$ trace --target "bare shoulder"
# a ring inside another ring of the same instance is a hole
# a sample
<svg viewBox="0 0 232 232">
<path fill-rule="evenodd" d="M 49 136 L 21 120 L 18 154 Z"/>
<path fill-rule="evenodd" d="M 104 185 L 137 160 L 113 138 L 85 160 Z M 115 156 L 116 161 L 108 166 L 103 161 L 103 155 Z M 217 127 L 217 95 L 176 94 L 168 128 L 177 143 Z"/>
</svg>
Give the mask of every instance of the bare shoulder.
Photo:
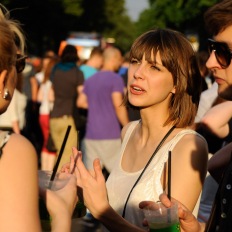
<svg viewBox="0 0 232 232">
<path fill-rule="evenodd" d="M 185 135 L 184 135 L 175 147 L 175 151 L 178 151 L 178 153 L 190 153 L 195 155 L 196 156 L 200 156 L 203 158 L 207 158 L 208 156 L 208 145 L 206 141 L 202 136 L 197 133 L 190 133 Z"/>
<path fill-rule="evenodd" d="M 26 138 L 21 135 L 17 134 L 12 134 L 9 140 L 3 149 L 3 153 L 2 155 L 1 162 L 6 164 L 8 166 L 9 161 L 10 162 L 12 166 L 14 164 L 19 166 L 23 168 L 27 167 L 29 165 L 33 166 L 37 165 L 37 157 L 35 149 L 31 143 Z M 6 167 L 4 164 L 4 168 Z"/>
</svg>

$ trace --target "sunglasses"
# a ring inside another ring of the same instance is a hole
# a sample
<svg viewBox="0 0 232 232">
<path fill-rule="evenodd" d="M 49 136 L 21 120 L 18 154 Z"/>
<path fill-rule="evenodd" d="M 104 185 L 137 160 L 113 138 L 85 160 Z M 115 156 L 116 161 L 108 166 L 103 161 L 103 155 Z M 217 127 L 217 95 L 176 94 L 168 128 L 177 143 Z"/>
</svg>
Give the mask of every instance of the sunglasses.
<svg viewBox="0 0 232 232">
<path fill-rule="evenodd" d="M 220 64 L 222 68 L 226 68 L 230 65 L 232 57 L 232 51 L 231 51 L 226 43 L 218 42 L 215 41 L 211 39 L 208 39 L 208 47 L 210 54 L 211 54 L 213 50 L 216 58 L 218 63 Z"/>
<path fill-rule="evenodd" d="M 26 60 L 27 56 L 24 56 L 20 54 L 17 54 L 16 63 L 16 69 L 17 73 L 21 73 L 24 69 L 25 68 Z"/>
</svg>

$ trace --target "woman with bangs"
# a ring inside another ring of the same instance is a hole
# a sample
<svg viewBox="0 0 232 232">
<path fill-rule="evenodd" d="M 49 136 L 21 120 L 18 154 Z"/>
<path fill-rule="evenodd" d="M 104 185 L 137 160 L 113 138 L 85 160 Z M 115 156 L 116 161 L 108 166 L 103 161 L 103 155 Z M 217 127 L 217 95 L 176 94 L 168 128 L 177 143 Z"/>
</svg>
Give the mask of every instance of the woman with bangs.
<svg viewBox="0 0 232 232">
<path fill-rule="evenodd" d="M 171 152 L 171 196 L 179 200 L 197 215 L 198 207 L 197 202 L 201 192 L 207 168 L 207 157 L 208 153 L 207 144 L 204 138 L 191 129 L 197 110 L 201 90 L 200 88 L 201 78 L 197 64 L 195 53 L 190 43 L 181 33 L 167 29 L 159 29 L 146 32 L 135 40 L 130 50 L 130 63 L 128 74 L 127 96 L 124 103 L 130 107 L 139 108 L 141 120 L 131 122 L 122 129 L 122 144 L 120 153 L 116 164 L 105 184 L 104 178 L 101 171 L 100 161 L 96 159 L 93 164 L 94 170 L 88 171 L 81 160 L 82 153 L 73 148 L 73 153 L 77 158 L 76 171 L 77 183 L 82 189 L 86 206 L 95 218 L 101 221 L 105 227 L 104 230 L 115 231 L 143 231 L 143 213 L 139 208 L 139 203 L 144 200 L 158 201 L 161 194 L 168 191 L 167 186 L 167 176 L 168 168 L 166 163 Z"/>
</svg>

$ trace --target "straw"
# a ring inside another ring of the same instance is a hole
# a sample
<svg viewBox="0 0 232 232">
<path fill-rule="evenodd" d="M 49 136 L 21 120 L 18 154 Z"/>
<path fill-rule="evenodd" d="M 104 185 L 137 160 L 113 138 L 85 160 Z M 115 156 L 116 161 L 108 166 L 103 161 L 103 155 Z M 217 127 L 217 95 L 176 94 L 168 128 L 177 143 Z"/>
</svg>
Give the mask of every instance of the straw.
<svg viewBox="0 0 232 232">
<path fill-rule="evenodd" d="M 57 172 L 58 167 L 63 153 L 68 137 L 69 133 L 71 129 L 71 128 L 70 124 L 67 128 L 65 136 L 60 150 L 59 153 L 57 160 L 53 169 L 52 175 L 51 176 L 50 181 L 52 181 L 53 181 Z M 50 182 L 49 187 L 51 184 L 51 182 Z"/>
<path fill-rule="evenodd" d="M 168 191 L 167 195 L 170 201 L 171 199 L 171 151 L 169 151 L 168 154 L 168 181 L 167 179 L 168 185 Z"/>
</svg>

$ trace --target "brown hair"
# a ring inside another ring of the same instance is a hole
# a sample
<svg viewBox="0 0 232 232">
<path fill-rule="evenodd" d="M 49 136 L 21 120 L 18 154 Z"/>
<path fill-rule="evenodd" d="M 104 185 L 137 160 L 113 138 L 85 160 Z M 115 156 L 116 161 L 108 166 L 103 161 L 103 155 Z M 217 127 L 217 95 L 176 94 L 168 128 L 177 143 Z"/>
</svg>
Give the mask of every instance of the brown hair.
<svg viewBox="0 0 232 232">
<path fill-rule="evenodd" d="M 44 76 L 43 83 L 44 83 L 48 80 L 50 79 L 53 68 L 58 61 L 58 58 L 54 57 L 52 59 L 51 57 L 46 67 L 44 72 Z"/>
<path fill-rule="evenodd" d="M 5 69 L 10 70 L 11 66 L 15 64 L 16 58 L 16 43 L 22 55 L 24 53 L 25 39 L 20 26 L 18 22 L 10 19 L 10 14 L 5 7 L 1 4 L 0 5 L 0 72 Z"/>
<path fill-rule="evenodd" d="M 232 1 L 230 0 L 225 0 L 218 3 L 216 4 L 211 7 L 205 12 L 204 17 L 205 23 L 205 27 L 211 37 L 218 34 L 227 28 L 227 27 L 232 25 Z"/>
<path fill-rule="evenodd" d="M 200 96 L 202 79 L 199 70 L 195 53 L 189 41 L 179 32 L 168 29 L 159 29 L 146 32 L 136 39 L 131 48 L 130 53 L 130 59 L 134 58 L 140 61 L 145 54 L 145 58 L 148 62 L 152 62 L 152 56 L 156 57 L 157 53 L 160 53 L 162 64 L 172 73 L 174 85 L 176 88 L 176 93 L 172 97 L 169 106 L 169 116 L 165 123 L 165 124 L 174 123 L 178 127 L 184 127 L 189 126 L 193 123 L 196 114 Z M 128 99 L 126 96 L 124 103 L 128 103 Z"/>
<path fill-rule="evenodd" d="M 66 45 L 61 55 L 61 62 L 65 63 L 70 62 L 74 62 L 76 63 L 79 59 L 76 47 L 72 45 L 68 44 L 69 45 Z"/>
</svg>

